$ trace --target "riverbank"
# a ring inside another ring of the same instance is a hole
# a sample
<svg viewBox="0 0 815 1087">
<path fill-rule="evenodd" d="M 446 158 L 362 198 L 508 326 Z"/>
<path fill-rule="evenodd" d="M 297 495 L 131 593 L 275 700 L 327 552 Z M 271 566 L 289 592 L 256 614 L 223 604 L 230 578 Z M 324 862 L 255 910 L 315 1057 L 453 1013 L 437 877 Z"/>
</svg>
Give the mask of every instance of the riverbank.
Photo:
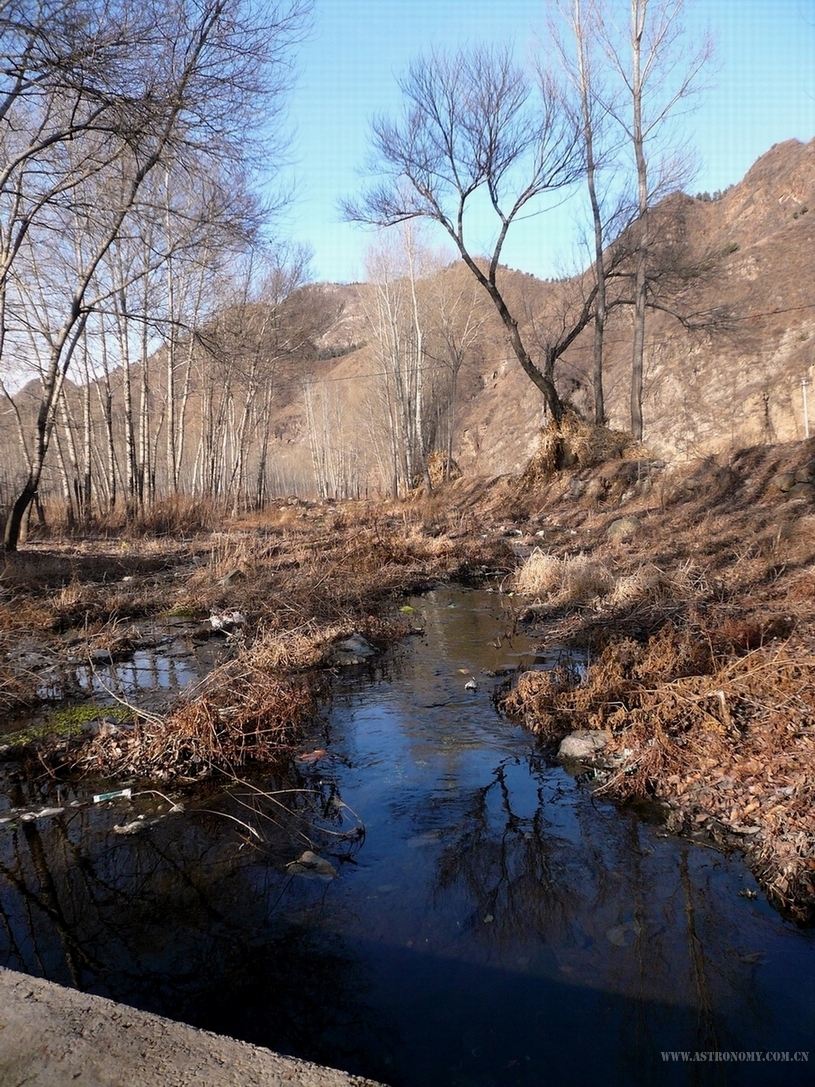
<svg viewBox="0 0 815 1087">
<path fill-rule="evenodd" d="M 125 1083 L 146 1087 L 359 1087 L 377 1087 L 374 1081 L 276 1054 L 266 1049 L 201 1030 L 98 997 L 0 968 L 0 1087 L 65 1087 L 70 1083 L 83 1087 L 120 1087 Z"/>
<path fill-rule="evenodd" d="M 741 848 L 774 905 L 800 923 L 815 920 L 815 798 L 808 780 L 815 711 L 815 441 L 750 449 L 671 469 L 643 454 L 561 472 L 535 461 L 519 479 L 457 480 L 432 495 L 398 503 L 309 503 L 294 499 L 217 531 L 187 531 L 186 539 L 42 540 L 6 560 L 0 588 L 4 596 L 0 705 L 9 715 L 40 703 L 44 667 L 53 667 L 52 694 L 81 652 L 89 662 L 126 657 L 138 644 L 138 625 L 145 616 L 187 616 L 192 637 L 218 638 L 225 656 L 215 676 L 166 710 L 83 738 L 51 736 L 48 773 L 79 772 L 101 776 L 198 776 L 220 762 L 234 766 L 236 756 L 291 758 L 319 700 L 319 682 L 337 668 L 340 647 L 354 637 L 381 648 L 417 628 L 412 616 L 398 610 L 402 595 L 445 580 L 472 580 L 497 572 L 499 589 L 512 596 L 516 619 L 546 641 L 579 646 L 593 657 L 587 675 L 522 676 L 507 708 L 553 743 L 576 727 L 610 732 L 598 785 L 620 801 L 648 797 L 664 803 L 672 828 Z"/>
<path fill-rule="evenodd" d="M 815 539 L 813 442 L 747 450 L 671 472 L 650 463 L 633 470 L 623 462 L 560 480 L 559 495 L 543 507 L 557 514 L 559 545 L 539 547 L 524 564 L 515 583 L 527 593 L 526 621 L 543 638 L 590 649 L 593 661 L 585 676 L 532 673 L 522 677 L 504 708 L 555 746 L 571 731 L 589 729 L 604 734 L 603 750 L 589 760 L 598 791 L 619 801 L 658 800 L 672 831 L 740 850 L 772 903 L 786 916 L 806 925 L 815 921 L 815 805 L 810 770 L 815 749 Z"/>
</svg>

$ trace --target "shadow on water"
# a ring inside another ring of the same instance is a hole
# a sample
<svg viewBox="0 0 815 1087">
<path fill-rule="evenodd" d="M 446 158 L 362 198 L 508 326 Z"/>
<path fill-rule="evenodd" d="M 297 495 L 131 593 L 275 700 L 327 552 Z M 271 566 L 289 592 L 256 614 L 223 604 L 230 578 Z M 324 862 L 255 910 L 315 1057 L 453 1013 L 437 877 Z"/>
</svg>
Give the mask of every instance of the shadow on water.
<svg viewBox="0 0 815 1087">
<path fill-rule="evenodd" d="M 808 1051 L 815 1022 L 815 940 L 742 892 L 756 888 L 739 859 L 668 837 L 659 826 L 599 800 L 552 763 L 529 734 L 498 717 L 490 697 L 500 669 L 534 661 L 536 652 L 517 632 L 507 599 L 482 591 L 441 590 L 412 602 L 426 636 L 412 639 L 376 671 L 343 675 L 320 744 L 327 754 L 278 780 L 257 774 L 247 784 L 196 796 L 176 815 L 156 795 L 81 806 L 80 790 L 51 797 L 34 785 L 9 785 L 0 824 L 0 936 L 3 964 L 285 1052 L 380 1079 L 397 1087 L 534 1087 L 548 1083 L 794 1085 L 813 1082 L 806 1063 L 685 1063 L 661 1057 L 670 1051 Z M 286 868 L 309 845 L 336 867 L 337 878 L 306 878 Z M 131 836 L 112 831 L 141 813 L 147 828 Z M 261 845 L 227 815 L 257 829 Z M 267 796 L 287 789 L 285 807 Z M 360 839 L 352 808 L 366 825 Z M 63 810 L 43 815 L 47 802 Z"/>
</svg>

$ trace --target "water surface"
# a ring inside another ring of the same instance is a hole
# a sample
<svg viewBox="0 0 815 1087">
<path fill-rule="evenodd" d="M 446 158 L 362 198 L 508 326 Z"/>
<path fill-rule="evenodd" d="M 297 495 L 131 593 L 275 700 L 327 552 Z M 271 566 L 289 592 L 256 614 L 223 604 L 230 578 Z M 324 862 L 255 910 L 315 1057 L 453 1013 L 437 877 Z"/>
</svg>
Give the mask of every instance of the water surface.
<svg viewBox="0 0 815 1087">
<path fill-rule="evenodd" d="M 705 1051 L 815 1052 L 815 939 L 771 911 L 739 858 L 667 836 L 659 824 L 600 800 L 555 765 L 533 736 L 497 715 L 491 695 L 502 666 L 552 664 L 560 651 L 537 652 L 515 629 L 512 601 L 496 593 L 443 588 L 411 602 L 424 636 L 411 638 L 377 668 L 344 672 L 325 722 L 302 753 L 326 752 L 298 764 L 284 781 L 261 774 L 228 789 L 216 783 L 174 815 L 160 796 L 86 805 L 91 786 L 56 793 L 46 785 L 8 785 L 0 830 L 0 963 L 401 1087 L 579 1084 L 810 1084 L 815 1077 L 804 1063 L 685 1063 L 662 1059 L 663 1051 Z M 335 879 L 294 875 L 286 866 L 309 848 L 333 863 Z M 112 832 L 141 813 L 149 827 L 137 835 Z M 46 804 L 64 807 L 60 814 L 34 817 Z"/>
</svg>

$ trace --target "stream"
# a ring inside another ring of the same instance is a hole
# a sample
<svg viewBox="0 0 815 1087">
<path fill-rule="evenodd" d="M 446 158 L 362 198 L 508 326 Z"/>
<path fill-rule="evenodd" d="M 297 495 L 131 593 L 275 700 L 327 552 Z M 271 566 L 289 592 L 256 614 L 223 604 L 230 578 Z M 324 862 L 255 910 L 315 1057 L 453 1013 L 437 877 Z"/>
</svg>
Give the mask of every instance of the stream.
<svg viewBox="0 0 815 1087">
<path fill-rule="evenodd" d="M 558 766 L 533 735 L 498 715 L 491 695 L 505 668 L 551 666 L 565 656 L 556 647 L 542 654 L 515 628 L 511 600 L 496 592 L 441 587 L 409 602 L 422 636 L 411 637 L 374 665 L 341 670 L 326 716 L 285 781 L 255 770 L 242 781 L 209 782 L 172 810 L 177 796 L 149 791 L 94 803 L 105 782 L 58 788 L 0 779 L 0 964 L 222 1033 L 402 1087 L 539 1087 L 543 1084 L 801 1086 L 815 1082 L 815 932 L 797 928 L 772 911 L 740 857 L 667 835 L 655 813 L 618 808 Z M 149 665 L 153 685 L 187 673 L 180 662 Z M 687 1062 L 671 1053 L 720 1053 L 720 1060 Z M 301 861 L 308 849 L 323 862 Z"/>
</svg>

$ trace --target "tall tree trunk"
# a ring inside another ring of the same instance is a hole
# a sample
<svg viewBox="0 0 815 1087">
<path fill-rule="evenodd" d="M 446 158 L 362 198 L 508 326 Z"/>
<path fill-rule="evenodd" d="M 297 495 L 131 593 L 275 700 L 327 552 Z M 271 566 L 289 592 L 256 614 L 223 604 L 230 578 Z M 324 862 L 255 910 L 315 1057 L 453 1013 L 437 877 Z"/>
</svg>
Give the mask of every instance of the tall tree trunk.
<svg viewBox="0 0 815 1087">
<path fill-rule="evenodd" d="M 69 527 L 74 528 L 77 513 L 81 518 L 81 498 L 80 473 L 74 431 L 74 426 L 63 386 L 58 405 L 58 411 L 62 425 L 68 451 L 68 459 L 67 463 L 59 438 L 59 431 L 54 431 L 57 439 L 58 453 L 65 484 L 66 512 Z"/>
<path fill-rule="evenodd" d="M 142 329 L 139 417 L 138 439 L 137 495 L 140 509 L 144 508 L 146 501 L 152 500 L 151 487 L 151 447 L 149 427 L 149 372 L 147 330 L 147 325 L 143 322 Z M 145 312 L 149 312 L 146 307 L 147 300 L 145 297 Z"/>
<path fill-rule="evenodd" d="M 581 0 L 574 0 L 572 22 L 577 48 L 577 69 L 586 156 L 587 185 L 592 215 L 594 239 L 594 262 L 597 291 L 595 300 L 593 364 L 594 420 L 599 427 L 606 423 L 603 378 L 604 350 L 604 335 L 606 316 L 606 274 L 604 254 L 604 225 L 597 191 L 596 178 L 597 166 L 594 141 L 595 134 L 592 74 L 589 59 L 587 35 L 583 24 Z"/>
<path fill-rule="evenodd" d="M 190 337 L 186 357 L 183 388 L 180 404 L 176 412 L 177 432 L 177 440 L 175 446 L 175 456 L 177 468 L 176 489 L 181 485 L 181 471 L 183 466 L 186 437 L 186 428 L 187 410 L 191 387 L 193 352 L 194 354 L 194 338 Z"/>
<path fill-rule="evenodd" d="M 107 355 L 107 339 L 104 333 L 101 337 L 101 347 L 104 376 L 104 381 L 97 382 L 97 390 L 104 426 L 107 465 L 106 472 L 106 494 L 108 511 L 114 510 L 118 495 L 118 482 L 117 477 L 118 469 L 113 422 L 113 394 L 110 382 L 110 374 Z"/>
<path fill-rule="evenodd" d="M 169 240 L 172 233 L 172 220 L 170 208 L 170 172 L 168 167 L 165 172 L 165 225 L 170 253 L 167 263 L 166 275 L 167 289 L 167 304 L 169 320 L 166 348 L 166 469 L 168 489 L 172 495 L 177 491 L 178 479 L 178 463 L 176 443 L 175 391 L 176 339 L 176 322 L 173 256 Z"/>
<path fill-rule="evenodd" d="M 36 439 L 35 448 L 29 463 L 29 474 L 7 520 L 4 535 L 4 545 L 7 552 L 17 551 L 20 534 L 26 514 L 38 491 L 55 421 L 55 409 L 62 391 L 66 374 L 79 338 L 83 333 L 88 314 L 81 311 L 81 300 L 87 288 L 88 276 L 80 285 L 74 298 L 70 313 L 52 344 L 48 364 L 42 376 L 43 395 L 39 407 L 36 423 Z"/>
<path fill-rule="evenodd" d="M 414 368 L 414 414 L 415 457 L 418 462 L 412 465 L 412 476 L 418 475 L 417 468 L 421 471 L 427 494 L 432 494 L 432 485 L 427 462 L 427 451 L 425 447 L 424 420 L 424 332 L 417 292 L 417 274 L 415 256 L 415 240 L 409 228 L 406 232 L 406 247 L 408 262 L 411 299 L 411 310 L 415 344 L 413 360 Z M 413 477 L 409 482 L 412 486 Z"/>
<path fill-rule="evenodd" d="M 83 455 L 81 497 L 82 516 L 85 522 L 89 520 L 91 513 L 92 491 L 92 473 L 93 425 L 91 401 L 91 373 L 88 359 L 87 340 L 83 337 L 85 341 L 84 360 L 84 383 L 82 391 L 83 424 Z"/>
<path fill-rule="evenodd" d="M 643 381 L 647 288 L 648 254 L 650 239 L 648 207 L 647 161 L 645 155 L 642 113 L 643 105 L 642 58 L 642 47 L 648 0 L 632 0 L 631 16 L 632 22 L 632 69 L 633 123 L 632 131 L 637 173 L 639 226 L 635 287 L 635 303 L 630 406 L 631 410 L 631 430 L 636 441 L 643 438 Z"/>
</svg>

